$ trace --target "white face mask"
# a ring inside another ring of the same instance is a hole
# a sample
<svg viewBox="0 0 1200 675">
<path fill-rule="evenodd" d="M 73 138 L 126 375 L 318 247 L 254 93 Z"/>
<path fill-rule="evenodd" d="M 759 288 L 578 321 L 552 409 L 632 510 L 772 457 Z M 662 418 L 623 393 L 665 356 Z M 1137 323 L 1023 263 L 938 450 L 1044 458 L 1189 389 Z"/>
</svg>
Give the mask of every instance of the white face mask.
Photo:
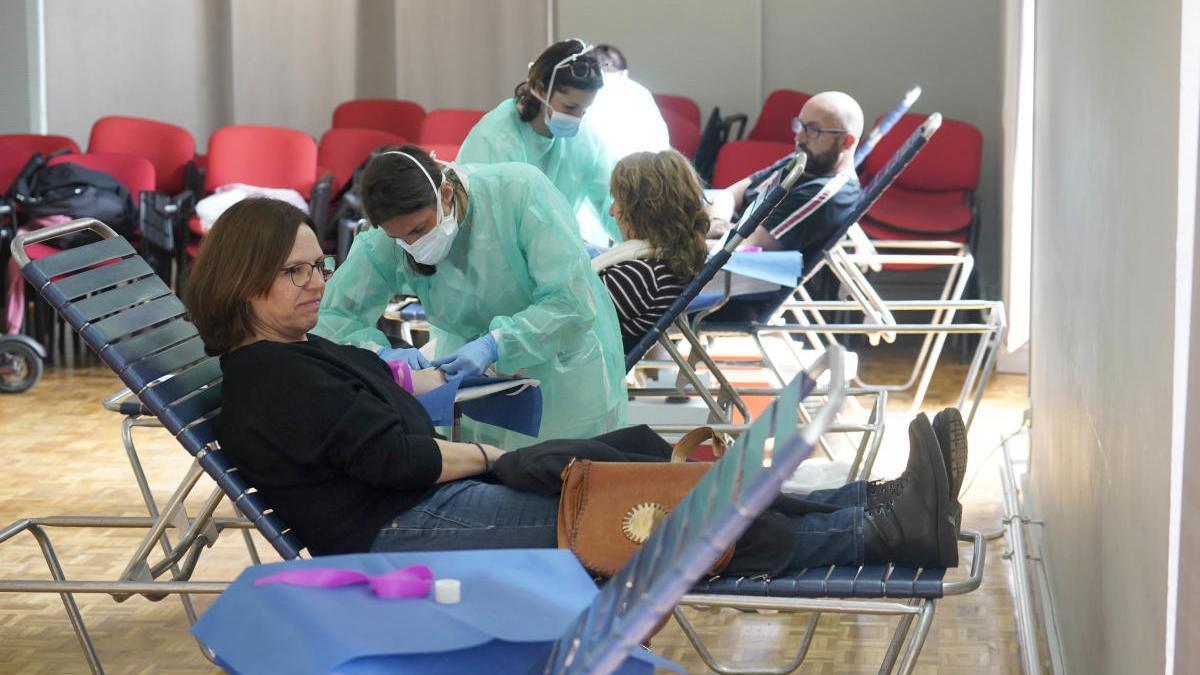
<svg viewBox="0 0 1200 675">
<path fill-rule="evenodd" d="M 437 214 L 437 222 L 434 227 L 411 244 L 407 243 L 400 239 L 394 239 L 395 243 L 411 255 L 416 262 L 427 265 L 436 265 L 447 256 L 460 226 L 456 217 L 457 205 L 452 202 L 452 208 L 449 214 L 444 213 L 440 191 L 425 168 L 412 156 L 400 151 L 390 151 L 382 154 L 397 154 L 405 156 L 412 161 L 426 177 L 434 191 Z"/>
<path fill-rule="evenodd" d="M 399 239 L 395 240 L 397 244 L 411 255 L 416 262 L 427 265 L 435 265 L 445 259 L 448 254 L 458 230 L 459 225 L 455 215 L 456 207 L 448 214 L 444 216 L 440 198 L 437 205 L 438 215 L 438 224 L 410 245 Z"/>
</svg>

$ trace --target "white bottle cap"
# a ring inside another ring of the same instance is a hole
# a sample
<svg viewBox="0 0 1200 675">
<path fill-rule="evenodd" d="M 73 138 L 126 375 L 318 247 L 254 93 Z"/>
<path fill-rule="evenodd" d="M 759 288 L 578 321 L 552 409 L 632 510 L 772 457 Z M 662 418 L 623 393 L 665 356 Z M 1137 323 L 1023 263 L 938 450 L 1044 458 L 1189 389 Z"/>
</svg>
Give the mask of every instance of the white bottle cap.
<svg viewBox="0 0 1200 675">
<path fill-rule="evenodd" d="M 456 579 L 437 579 L 434 584 L 434 598 L 437 603 L 442 604 L 455 604 L 460 602 L 461 596 L 461 582 Z"/>
</svg>

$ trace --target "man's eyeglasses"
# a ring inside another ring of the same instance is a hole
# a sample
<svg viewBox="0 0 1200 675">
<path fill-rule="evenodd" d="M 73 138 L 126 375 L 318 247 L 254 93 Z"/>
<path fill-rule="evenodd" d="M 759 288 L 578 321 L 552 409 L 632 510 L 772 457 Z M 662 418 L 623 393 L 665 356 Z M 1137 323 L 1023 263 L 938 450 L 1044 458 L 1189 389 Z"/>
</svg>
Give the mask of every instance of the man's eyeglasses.
<svg viewBox="0 0 1200 675">
<path fill-rule="evenodd" d="M 336 265 L 334 256 L 326 256 L 314 263 L 302 262 L 281 269 L 282 272 L 287 274 L 293 284 L 297 287 L 303 287 L 310 282 L 315 269 L 321 274 L 323 280 L 328 281 L 331 277 Z"/>
<path fill-rule="evenodd" d="M 802 121 L 798 116 L 792 119 L 791 126 L 793 133 L 798 134 L 803 130 L 806 136 L 812 140 L 817 140 L 822 133 L 847 133 L 849 130 L 842 128 L 826 128 L 820 127 L 815 123 L 810 123 Z"/>
</svg>

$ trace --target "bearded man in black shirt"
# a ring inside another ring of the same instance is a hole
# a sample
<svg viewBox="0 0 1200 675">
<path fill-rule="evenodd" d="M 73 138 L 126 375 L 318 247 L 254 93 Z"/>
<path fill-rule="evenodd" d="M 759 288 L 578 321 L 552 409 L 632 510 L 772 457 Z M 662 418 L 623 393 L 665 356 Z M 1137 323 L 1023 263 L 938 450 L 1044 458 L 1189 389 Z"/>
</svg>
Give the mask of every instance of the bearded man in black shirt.
<svg viewBox="0 0 1200 675">
<path fill-rule="evenodd" d="M 854 170 L 854 155 L 863 130 L 863 113 L 858 103 L 846 93 L 831 91 L 815 95 L 806 103 L 792 123 L 797 151 L 805 155 L 807 161 L 802 178 L 771 216 L 763 221 L 743 244 L 767 250 L 795 250 L 802 254 L 806 270 L 814 265 L 844 223 L 860 195 L 860 185 Z M 792 158 L 788 156 L 725 189 L 712 203 L 713 225 L 709 236 L 719 236 L 729 229 L 729 223 L 762 192 L 781 179 Z M 716 321 L 765 321 L 791 290 L 782 291 L 735 298 L 709 319 Z"/>
</svg>

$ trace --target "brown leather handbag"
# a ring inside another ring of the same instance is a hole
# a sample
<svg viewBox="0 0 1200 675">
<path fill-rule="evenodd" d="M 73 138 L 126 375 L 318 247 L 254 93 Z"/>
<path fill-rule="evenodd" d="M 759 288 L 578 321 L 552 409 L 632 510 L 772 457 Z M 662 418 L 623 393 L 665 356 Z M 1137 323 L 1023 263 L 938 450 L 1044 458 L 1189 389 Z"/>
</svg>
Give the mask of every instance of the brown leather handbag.
<svg viewBox="0 0 1200 675">
<path fill-rule="evenodd" d="M 685 462 L 687 457 L 700 443 L 712 439 L 716 456 L 723 454 L 726 445 L 710 427 L 699 427 L 686 434 L 674 447 L 670 463 L 572 461 L 562 472 L 563 482 L 557 518 L 557 543 L 560 548 L 569 548 L 590 573 L 608 577 L 616 573 L 713 464 L 708 462 Z M 717 574 L 727 565 L 734 551 L 731 546 L 714 566 L 712 573 Z"/>
</svg>

